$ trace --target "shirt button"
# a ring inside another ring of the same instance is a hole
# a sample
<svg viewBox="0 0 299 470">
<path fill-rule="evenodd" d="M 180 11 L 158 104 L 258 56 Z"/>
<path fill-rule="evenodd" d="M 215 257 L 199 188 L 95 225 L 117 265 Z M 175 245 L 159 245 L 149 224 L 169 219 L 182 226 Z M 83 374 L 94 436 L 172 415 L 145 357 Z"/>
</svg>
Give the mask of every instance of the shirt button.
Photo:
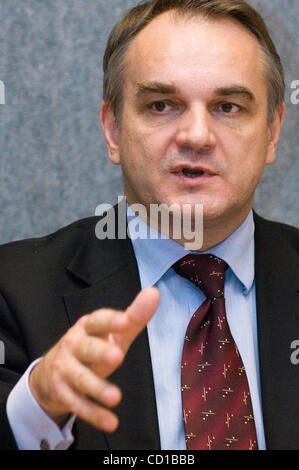
<svg viewBox="0 0 299 470">
<path fill-rule="evenodd" d="M 44 440 L 41 440 L 40 445 L 40 449 L 43 450 L 50 450 L 50 446 L 48 441 L 46 439 L 42 439 Z"/>
</svg>

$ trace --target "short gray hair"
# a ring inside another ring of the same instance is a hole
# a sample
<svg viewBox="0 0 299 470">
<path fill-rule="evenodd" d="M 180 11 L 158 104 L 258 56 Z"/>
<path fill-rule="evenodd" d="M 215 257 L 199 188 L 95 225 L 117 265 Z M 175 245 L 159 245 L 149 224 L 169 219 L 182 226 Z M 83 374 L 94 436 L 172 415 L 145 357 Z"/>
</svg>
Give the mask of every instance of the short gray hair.
<svg viewBox="0 0 299 470">
<path fill-rule="evenodd" d="M 131 9 L 114 27 L 109 37 L 103 61 L 104 78 L 103 85 L 103 98 L 105 102 L 109 103 L 114 113 L 116 122 L 121 122 L 123 103 L 123 85 L 126 62 L 125 57 L 129 46 L 139 32 L 144 28 L 155 18 L 166 11 L 173 10 L 179 14 L 194 16 L 198 14 L 210 19 L 219 19 L 228 18 L 236 20 L 256 36 L 260 44 L 266 72 L 266 78 L 268 89 L 268 119 L 270 124 L 273 120 L 275 110 L 284 102 L 285 88 L 284 72 L 281 60 L 264 21 L 259 13 L 244 0 L 155 0 L 142 3 Z"/>
</svg>

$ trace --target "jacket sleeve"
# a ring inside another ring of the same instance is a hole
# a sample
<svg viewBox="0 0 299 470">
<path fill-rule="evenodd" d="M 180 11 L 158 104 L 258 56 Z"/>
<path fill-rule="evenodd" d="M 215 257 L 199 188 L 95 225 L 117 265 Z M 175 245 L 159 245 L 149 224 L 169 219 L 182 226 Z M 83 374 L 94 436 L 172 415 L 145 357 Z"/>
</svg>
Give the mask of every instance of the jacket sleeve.
<svg viewBox="0 0 299 470">
<path fill-rule="evenodd" d="M 13 433 L 10 427 L 6 411 L 6 406 L 8 395 L 28 366 L 29 364 L 26 353 L 26 349 L 22 335 L 13 314 L 8 305 L 4 297 L 0 291 L 0 339 L 1 343 L 0 378 L 0 450 L 17 450 L 17 445 L 15 441 Z"/>
</svg>

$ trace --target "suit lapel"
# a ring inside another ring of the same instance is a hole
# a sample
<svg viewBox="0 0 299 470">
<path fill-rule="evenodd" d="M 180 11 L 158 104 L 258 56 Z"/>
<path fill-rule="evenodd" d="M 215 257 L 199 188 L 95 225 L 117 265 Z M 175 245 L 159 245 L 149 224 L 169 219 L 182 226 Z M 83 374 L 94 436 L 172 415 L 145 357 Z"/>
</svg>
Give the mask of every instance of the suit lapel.
<svg viewBox="0 0 299 470">
<path fill-rule="evenodd" d="M 290 346 L 293 341 L 299 338 L 298 326 L 299 322 L 299 281 L 298 254 L 283 233 L 279 225 L 266 221 L 255 214 L 255 239 L 256 253 L 255 257 L 257 310 L 259 349 L 260 371 L 263 415 L 267 449 L 299 449 L 299 415 L 298 408 L 299 384 L 299 365 L 292 365 L 290 358 L 292 351 Z"/>
<path fill-rule="evenodd" d="M 119 385 L 122 391 L 123 397 L 119 406 L 115 408 L 120 424 L 118 429 L 112 434 L 104 434 L 78 420 L 77 425 L 78 429 L 76 447 L 83 449 L 101 449 L 104 442 L 106 449 L 160 449 L 160 442 L 153 379 L 147 331 L 146 328 L 133 343 L 121 367 L 111 375 L 110 380 Z M 105 307 L 125 310 L 140 290 L 140 282 L 136 260 L 130 240 L 97 240 L 95 236 L 91 236 L 80 248 L 67 269 L 86 286 L 64 295 L 64 300 L 71 326 L 84 314 L 90 313 L 96 309 Z"/>
</svg>

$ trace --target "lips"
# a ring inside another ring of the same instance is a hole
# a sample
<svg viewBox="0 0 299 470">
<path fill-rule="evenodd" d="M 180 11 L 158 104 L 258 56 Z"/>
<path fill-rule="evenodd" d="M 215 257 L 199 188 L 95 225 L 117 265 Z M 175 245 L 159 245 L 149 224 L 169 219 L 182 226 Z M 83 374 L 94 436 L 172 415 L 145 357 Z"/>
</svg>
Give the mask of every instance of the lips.
<svg viewBox="0 0 299 470">
<path fill-rule="evenodd" d="M 184 163 L 173 168 L 172 173 L 173 173 L 177 176 L 185 177 L 187 178 L 194 179 L 199 178 L 205 176 L 213 176 L 216 174 L 211 170 L 202 166 L 195 166 L 188 164 L 184 165 Z"/>
</svg>

